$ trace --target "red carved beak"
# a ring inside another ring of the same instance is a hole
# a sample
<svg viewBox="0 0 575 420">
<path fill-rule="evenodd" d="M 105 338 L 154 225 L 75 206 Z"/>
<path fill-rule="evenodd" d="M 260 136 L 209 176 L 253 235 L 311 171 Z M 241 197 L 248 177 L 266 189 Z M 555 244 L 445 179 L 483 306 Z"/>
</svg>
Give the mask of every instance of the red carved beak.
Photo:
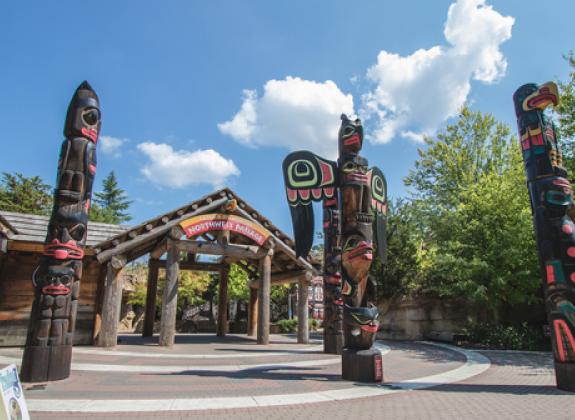
<svg viewBox="0 0 575 420">
<path fill-rule="evenodd" d="M 344 142 L 343 142 L 345 146 L 358 145 L 358 147 L 360 143 L 360 139 L 359 134 L 355 134 L 344 140 Z"/>
<path fill-rule="evenodd" d="M 59 285 L 49 285 L 42 288 L 42 293 L 50 295 L 66 295 L 70 293 L 70 288 L 61 284 Z"/>
</svg>

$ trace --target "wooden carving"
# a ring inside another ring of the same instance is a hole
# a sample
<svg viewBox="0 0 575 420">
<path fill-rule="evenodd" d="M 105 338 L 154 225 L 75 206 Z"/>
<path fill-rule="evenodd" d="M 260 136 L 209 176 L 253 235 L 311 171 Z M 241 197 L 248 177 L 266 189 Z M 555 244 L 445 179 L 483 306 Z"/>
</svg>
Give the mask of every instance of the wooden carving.
<svg viewBox="0 0 575 420">
<path fill-rule="evenodd" d="M 67 378 L 70 372 L 73 339 L 87 230 L 88 213 L 90 206 L 92 186 L 96 170 L 96 144 L 100 130 L 101 123 L 98 97 L 87 82 L 83 82 L 77 89 L 68 107 L 64 131 L 65 139 L 61 148 L 53 208 L 49 224 L 41 263 L 35 271 L 32 279 L 35 290 L 35 294 L 21 370 L 21 379 L 26 382 L 52 381 Z"/>
</svg>

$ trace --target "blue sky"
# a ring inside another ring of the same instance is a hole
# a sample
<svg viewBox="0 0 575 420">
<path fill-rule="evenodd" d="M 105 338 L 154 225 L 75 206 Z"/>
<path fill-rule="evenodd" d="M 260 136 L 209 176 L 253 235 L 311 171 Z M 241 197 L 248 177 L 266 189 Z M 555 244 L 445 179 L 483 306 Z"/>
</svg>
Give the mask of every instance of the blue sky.
<svg viewBox="0 0 575 420">
<path fill-rule="evenodd" d="M 520 84 L 567 78 L 568 66 L 561 56 L 573 48 L 575 3 L 571 0 L 514 0 L 308 1 L 213 1 L 4 2 L 0 9 L 0 137 L 2 144 L 0 171 L 38 175 L 53 184 L 66 107 L 75 87 L 86 78 L 100 95 L 103 118 L 102 138 L 99 144 L 96 192 L 109 171 L 116 171 L 120 184 L 134 202 L 131 209 L 135 224 L 181 205 L 226 184 L 289 234 L 292 230 L 283 187 L 280 162 L 290 150 L 308 148 L 326 156 L 336 153 L 336 138 L 340 112 L 355 112 L 363 118 L 368 138 L 362 154 L 386 173 L 391 197 L 405 195 L 402 179 L 416 160 L 420 135 L 437 133 L 464 102 L 515 127 L 511 95 Z"/>
</svg>

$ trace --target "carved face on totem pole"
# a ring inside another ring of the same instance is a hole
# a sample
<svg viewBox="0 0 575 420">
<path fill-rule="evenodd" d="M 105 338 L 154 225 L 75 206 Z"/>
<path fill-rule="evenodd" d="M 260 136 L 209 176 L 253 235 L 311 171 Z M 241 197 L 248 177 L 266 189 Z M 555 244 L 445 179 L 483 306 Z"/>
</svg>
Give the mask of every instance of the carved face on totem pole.
<svg viewBox="0 0 575 420">
<path fill-rule="evenodd" d="M 33 277 L 36 296 L 33 306 L 22 369 L 22 376 L 24 381 L 36 381 L 61 379 L 68 376 L 77 305 L 87 231 L 88 213 L 90 206 L 92 185 L 96 170 L 96 145 L 101 124 L 98 97 L 87 82 L 83 82 L 77 89 L 68 108 L 64 131 L 66 138 L 61 146 L 53 208 L 48 228 L 42 260 Z"/>
<path fill-rule="evenodd" d="M 575 391 L 575 320 L 575 225 L 569 214 L 573 207 L 572 188 L 562 163 L 562 157 L 557 142 L 553 125 L 549 122 L 544 113 L 545 108 L 558 103 L 558 92 L 554 83 L 547 83 L 540 86 L 529 84 L 520 87 L 513 96 L 524 162 L 527 176 L 543 282 L 544 293 L 548 318 L 551 328 L 558 387 Z M 569 375 L 562 372 L 573 372 Z"/>
</svg>

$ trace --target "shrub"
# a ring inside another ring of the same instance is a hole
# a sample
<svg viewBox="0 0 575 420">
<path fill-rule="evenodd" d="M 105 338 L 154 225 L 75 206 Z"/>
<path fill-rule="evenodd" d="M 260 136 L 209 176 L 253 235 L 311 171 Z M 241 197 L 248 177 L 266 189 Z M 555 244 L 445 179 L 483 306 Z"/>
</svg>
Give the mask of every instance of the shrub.
<svg viewBox="0 0 575 420">
<path fill-rule="evenodd" d="M 526 322 L 519 325 L 498 325 L 487 323 L 474 323 L 469 325 L 464 329 L 464 333 L 468 336 L 468 344 L 483 348 L 507 350 L 549 350 L 549 339 L 545 335 L 542 327 L 529 326 Z"/>
</svg>

